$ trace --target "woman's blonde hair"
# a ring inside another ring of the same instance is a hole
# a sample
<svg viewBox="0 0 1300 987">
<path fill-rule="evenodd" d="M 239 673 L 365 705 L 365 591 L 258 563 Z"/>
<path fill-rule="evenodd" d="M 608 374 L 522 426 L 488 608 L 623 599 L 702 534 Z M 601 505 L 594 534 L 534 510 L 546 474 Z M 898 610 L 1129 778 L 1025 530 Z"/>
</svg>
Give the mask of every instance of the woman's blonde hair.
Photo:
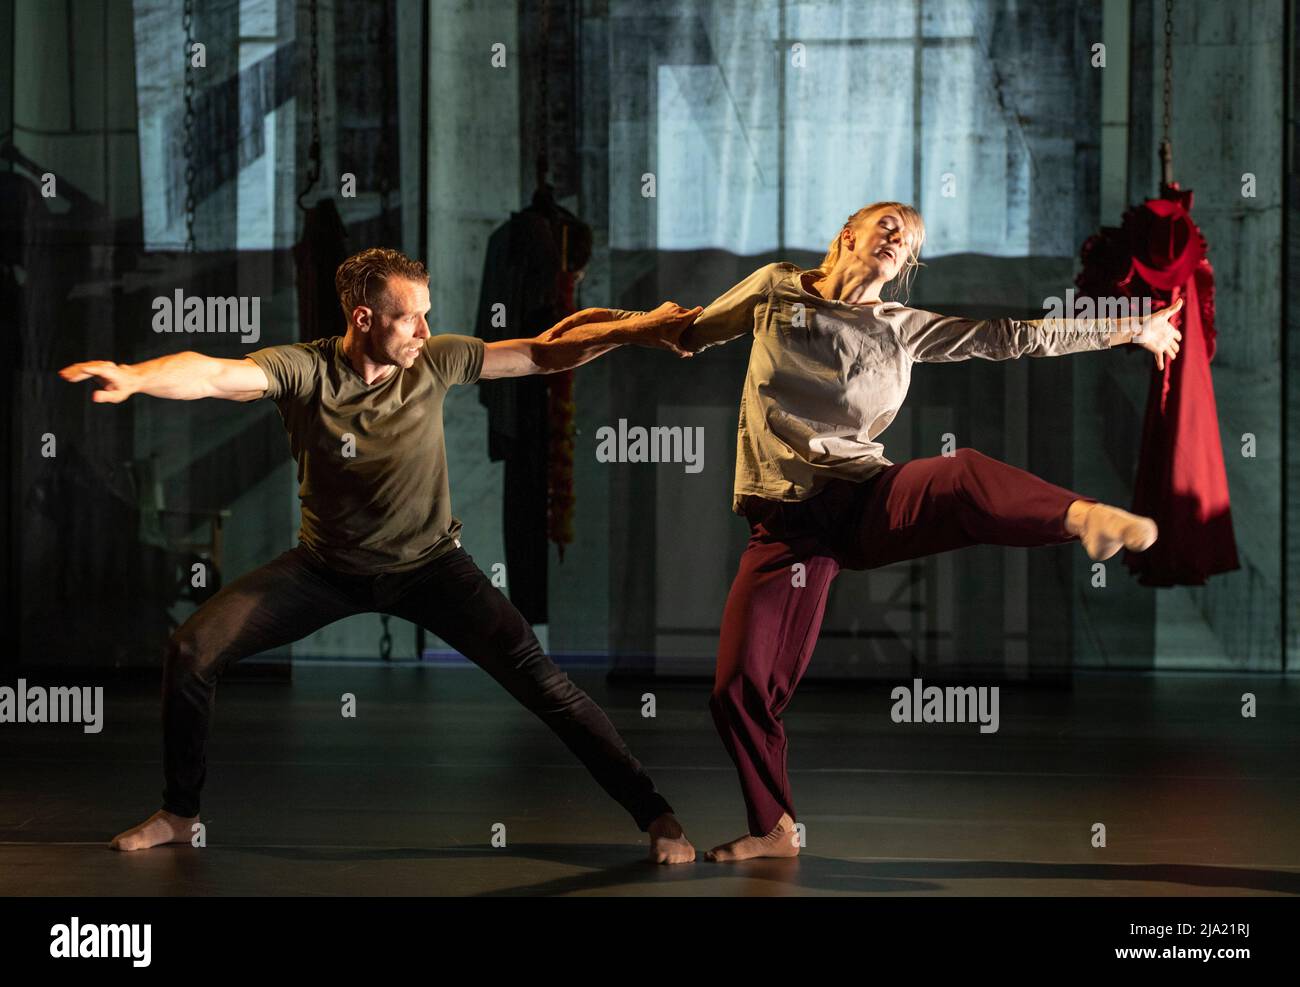
<svg viewBox="0 0 1300 987">
<path fill-rule="evenodd" d="M 908 236 L 909 247 L 900 276 L 894 283 L 894 292 L 906 294 L 916 270 L 920 267 L 919 254 L 925 238 L 925 226 L 919 212 L 911 206 L 904 203 L 892 201 L 880 201 L 859 209 L 849 217 L 834 238 L 822 263 L 817 269 L 824 277 L 829 275 L 842 254 L 842 233 L 847 230 L 856 230 L 878 211 L 892 209 L 898 213 Z"/>
</svg>

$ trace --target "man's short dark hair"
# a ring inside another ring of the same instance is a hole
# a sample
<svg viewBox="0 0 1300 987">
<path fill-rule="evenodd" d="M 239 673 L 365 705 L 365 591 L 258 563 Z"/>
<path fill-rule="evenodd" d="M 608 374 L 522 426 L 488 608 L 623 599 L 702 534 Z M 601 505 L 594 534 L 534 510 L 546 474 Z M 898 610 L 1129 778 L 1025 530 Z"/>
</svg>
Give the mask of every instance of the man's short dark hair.
<svg viewBox="0 0 1300 987">
<path fill-rule="evenodd" d="M 350 322 L 353 310 L 358 306 L 366 306 L 375 309 L 390 277 L 399 277 L 428 284 L 429 276 L 423 262 L 408 257 L 399 251 L 390 248 L 372 247 L 361 251 L 349 257 L 338 267 L 335 277 L 335 285 L 346 319 Z"/>
</svg>

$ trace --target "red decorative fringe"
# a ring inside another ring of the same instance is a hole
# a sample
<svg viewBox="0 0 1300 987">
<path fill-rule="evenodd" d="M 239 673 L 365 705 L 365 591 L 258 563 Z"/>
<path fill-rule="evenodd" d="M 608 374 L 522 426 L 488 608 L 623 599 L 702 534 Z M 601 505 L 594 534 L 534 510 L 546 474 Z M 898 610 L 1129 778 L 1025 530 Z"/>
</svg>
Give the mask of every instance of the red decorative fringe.
<svg viewBox="0 0 1300 987">
<path fill-rule="evenodd" d="M 564 557 L 565 547 L 573 542 L 575 417 L 574 386 L 573 371 L 566 371 L 549 376 L 548 491 L 548 540 L 556 544 L 561 562 Z M 559 302 L 557 316 L 561 318 L 575 311 L 574 298 L 575 277 L 573 271 L 560 271 L 557 280 Z"/>
</svg>

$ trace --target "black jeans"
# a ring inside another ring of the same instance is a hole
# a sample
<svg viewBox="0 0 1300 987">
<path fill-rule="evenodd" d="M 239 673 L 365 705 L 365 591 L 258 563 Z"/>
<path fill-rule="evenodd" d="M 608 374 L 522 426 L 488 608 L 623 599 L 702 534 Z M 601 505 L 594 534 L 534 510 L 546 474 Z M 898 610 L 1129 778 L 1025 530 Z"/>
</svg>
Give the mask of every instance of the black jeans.
<svg viewBox="0 0 1300 987">
<path fill-rule="evenodd" d="M 658 815 L 672 811 L 601 708 L 546 656 L 529 624 L 460 546 L 412 572 L 358 576 L 331 571 L 298 546 L 230 584 L 199 608 L 172 636 L 165 655 L 163 685 L 165 787 L 162 808 L 184 817 L 198 816 L 200 791 L 206 777 L 206 749 L 217 684 L 226 667 L 239 659 L 293 642 L 341 618 L 365 612 L 385 613 L 420 624 L 487 671 L 518 700 L 547 724 L 586 766 L 605 791 L 627 809 L 643 832 Z"/>
</svg>

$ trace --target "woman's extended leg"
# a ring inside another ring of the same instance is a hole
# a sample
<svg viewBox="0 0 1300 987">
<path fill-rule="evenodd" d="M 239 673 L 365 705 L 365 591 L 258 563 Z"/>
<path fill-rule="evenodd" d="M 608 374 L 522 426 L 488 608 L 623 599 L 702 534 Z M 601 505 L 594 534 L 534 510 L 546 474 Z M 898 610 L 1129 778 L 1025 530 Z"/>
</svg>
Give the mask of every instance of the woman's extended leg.
<svg viewBox="0 0 1300 987">
<path fill-rule="evenodd" d="M 786 768 L 787 740 L 780 718 L 812 656 L 831 583 L 841 568 L 869 569 L 904 560 L 978 544 L 1030 547 L 1081 539 L 1094 559 L 1125 545 L 1139 551 L 1154 539 L 1154 524 L 1061 487 L 969 448 L 950 456 L 931 457 L 889 467 L 863 483 L 836 482 L 810 501 L 780 505 L 762 502 L 751 520 L 752 537 L 743 556 L 724 611 L 716 676 L 710 706 L 722 740 L 737 767 L 748 813 L 749 834 L 710 851 L 711 860 L 793 855 L 788 841 L 795 814 Z"/>
<path fill-rule="evenodd" d="M 1107 558 L 1124 546 L 1139 552 L 1156 540 L 1155 522 L 1096 501 L 966 447 L 951 455 L 924 458 L 889 467 L 867 482 L 848 526 L 826 535 L 844 554 L 847 568 L 867 569 L 971 545 L 986 544 L 1026 547 L 1051 545 L 1079 539 L 1092 558 Z"/>
</svg>

